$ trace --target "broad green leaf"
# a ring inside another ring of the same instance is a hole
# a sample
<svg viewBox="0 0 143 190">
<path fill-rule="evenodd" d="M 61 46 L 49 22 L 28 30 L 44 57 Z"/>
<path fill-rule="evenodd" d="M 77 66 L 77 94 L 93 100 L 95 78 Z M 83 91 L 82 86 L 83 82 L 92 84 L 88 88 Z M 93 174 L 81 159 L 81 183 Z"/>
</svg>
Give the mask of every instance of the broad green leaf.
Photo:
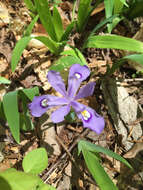
<svg viewBox="0 0 143 190">
<path fill-rule="evenodd" d="M 0 77 L 0 84 L 10 84 L 11 82 L 11 81 L 3 77 Z"/>
<path fill-rule="evenodd" d="M 39 17 L 39 15 L 35 16 L 34 18 L 28 26 L 25 32 L 24 33 L 24 38 L 26 36 L 30 36 L 33 28 Z"/>
<path fill-rule="evenodd" d="M 3 190 L 44 190 L 40 188 L 44 185 L 41 179 L 35 175 L 29 174 L 19 171 L 17 171 L 13 169 L 9 169 L 3 172 L 0 172 L 0 189 Z M 50 190 L 50 188 L 48 189 L 45 188 L 45 190 Z"/>
<path fill-rule="evenodd" d="M 54 6 L 53 11 L 53 15 L 52 19 L 53 17 L 53 22 L 55 30 L 56 35 L 59 42 L 60 42 L 61 38 L 64 33 L 63 25 L 62 22 L 61 17 L 59 13 L 57 8 Z"/>
<path fill-rule="evenodd" d="M 92 0 L 80 0 L 78 11 L 77 20 L 77 24 L 78 30 L 79 32 L 83 31 L 83 30 L 85 26 L 92 11 L 92 7 L 91 4 Z"/>
<path fill-rule="evenodd" d="M 19 143 L 20 141 L 20 121 L 18 107 L 18 91 L 12 91 L 14 92 L 10 92 L 4 95 L 3 100 L 3 106 L 5 115 L 9 126 L 12 134 L 16 141 L 17 142 Z"/>
<path fill-rule="evenodd" d="M 46 150 L 43 148 L 39 148 L 37 149 L 36 149 L 28 153 L 24 158 L 22 164 L 23 168 L 26 173 L 39 174 L 47 167 L 48 163 L 48 159 Z"/>
<path fill-rule="evenodd" d="M 27 8 L 34 12 L 36 11 L 36 9 L 33 3 L 32 4 L 32 0 L 24 0 L 25 5 L 26 3 Z"/>
<path fill-rule="evenodd" d="M 47 46 L 52 53 L 57 54 L 58 54 L 62 51 L 63 45 L 64 44 L 60 43 L 54 41 L 48 37 L 43 36 L 39 36 L 37 37 L 33 37 L 36 39 L 40 41 Z"/>
<path fill-rule="evenodd" d="M 52 17 L 48 3 L 48 1 L 46 0 L 34 0 L 36 7 L 37 10 L 41 21 L 44 27 L 51 38 L 52 40 L 57 41 L 59 40 L 57 39 L 55 31 L 53 22 Z"/>
<path fill-rule="evenodd" d="M 70 34 L 74 27 L 75 23 L 75 21 L 74 21 L 70 23 L 67 27 L 61 39 L 61 41 L 67 41 Z"/>
<path fill-rule="evenodd" d="M 96 182 L 99 186 L 101 190 L 118 190 L 118 189 L 114 184 L 105 171 L 101 165 L 100 165 L 98 157 L 93 153 L 89 151 L 86 149 L 82 149 L 82 152 L 87 166 L 92 175 Z"/>
<path fill-rule="evenodd" d="M 29 37 L 24 37 L 22 38 L 17 42 L 15 47 L 12 53 L 11 66 L 12 72 L 14 72 L 19 61 L 24 49 L 25 49 L 28 44 L 32 38 L 33 37 L 27 36 Z"/>
<path fill-rule="evenodd" d="M 76 63 L 79 63 L 80 65 L 84 65 L 84 63 L 82 63 L 80 59 L 76 57 L 72 56 L 64 56 L 60 58 L 53 64 L 54 65 L 50 67 L 50 70 L 60 71 L 58 72 L 65 70 L 63 69 L 67 68 Z"/>
<path fill-rule="evenodd" d="M 39 88 L 37 87 L 33 87 L 35 88 L 25 89 L 22 90 L 27 97 L 32 101 L 34 97 L 35 96 L 39 95 Z"/>
<path fill-rule="evenodd" d="M 82 140 L 78 143 L 78 149 L 79 153 L 84 149 L 89 150 L 87 151 L 96 152 L 94 153 L 98 152 L 103 153 L 109 156 L 114 158 L 115 159 L 120 161 L 126 165 L 130 168 L 132 168 L 132 167 L 124 158 L 110 150 L 105 148 L 98 145 L 96 145 L 92 143 Z"/>
<path fill-rule="evenodd" d="M 124 50 L 133 51 L 141 53 L 143 53 L 143 42 L 141 42 L 137 40 L 130 38 L 120 36 L 116 35 L 100 35 L 98 36 L 92 36 L 87 39 L 86 43 L 83 48 L 89 48 L 87 47 L 98 48 L 110 48 Z"/>
</svg>

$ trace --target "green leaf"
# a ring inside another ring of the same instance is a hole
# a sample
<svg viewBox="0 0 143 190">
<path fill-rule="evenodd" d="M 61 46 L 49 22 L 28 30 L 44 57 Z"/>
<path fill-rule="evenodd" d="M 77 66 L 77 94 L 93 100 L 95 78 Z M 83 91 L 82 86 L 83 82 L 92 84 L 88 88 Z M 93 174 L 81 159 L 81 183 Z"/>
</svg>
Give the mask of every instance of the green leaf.
<svg viewBox="0 0 143 190">
<path fill-rule="evenodd" d="M 86 43 L 85 44 L 83 48 L 89 48 L 87 47 L 98 48 L 110 48 L 124 50 L 133 51 L 141 53 L 143 53 L 143 43 L 134 39 L 129 38 L 116 35 L 106 35 L 100 36 L 101 35 L 97 36 L 92 36 L 88 38 Z"/>
<path fill-rule="evenodd" d="M 101 190 L 118 190 L 118 189 L 114 184 L 105 171 L 101 165 L 100 165 L 98 157 L 94 154 L 86 149 L 82 149 L 82 152 L 87 166 L 92 175 L 96 182 L 99 186 Z"/>
<path fill-rule="evenodd" d="M 34 175 L 30 174 L 26 174 L 26 173 L 20 171 L 16 171 L 16 170 L 12 168 L 13 169 L 9 169 L 3 172 L 0 172 L 0 189 L 3 190 L 40 190 L 41 186 L 43 186 L 43 184 L 42 180 L 38 177 Z"/>
<path fill-rule="evenodd" d="M 83 62 L 83 65 L 87 65 L 87 63 L 83 55 L 80 50 L 76 49 L 78 48 L 70 47 L 73 49 L 63 51 L 60 55 L 70 55 L 79 59 L 80 59 L 81 62 Z"/>
<path fill-rule="evenodd" d="M 92 0 L 80 0 L 78 11 L 77 20 L 77 24 L 78 30 L 79 32 L 83 31 L 83 30 L 85 26 L 92 11 L 92 9 L 91 4 Z"/>
<path fill-rule="evenodd" d="M 114 0 L 104 0 L 105 9 L 105 13 L 106 17 L 107 18 L 111 17 L 113 14 Z M 112 28 L 112 23 L 107 25 L 108 31 L 110 33 L 111 33 L 113 26 Z"/>
<path fill-rule="evenodd" d="M 32 0 L 24 0 L 25 5 L 26 3 L 27 8 L 34 12 L 36 11 L 36 9 L 33 3 L 32 4 Z"/>
<path fill-rule="evenodd" d="M 62 50 L 64 46 L 62 43 L 58 43 L 54 41 L 48 37 L 43 36 L 39 36 L 37 37 L 33 37 L 36 39 L 40 41 L 48 47 L 51 52 L 55 54 L 59 54 Z"/>
<path fill-rule="evenodd" d="M 33 150 L 26 155 L 23 160 L 22 165 L 25 172 L 28 173 L 37 174 L 35 175 L 39 174 L 47 167 L 48 163 L 48 159 L 46 150 L 43 148 L 39 148 L 34 150 Z"/>
<path fill-rule="evenodd" d="M 126 7 L 128 7 L 128 3 L 127 5 L 126 0 L 120 0 Z"/>
<path fill-rule="evenodd" d="M 3 107 L 3 104 L 0 100 L 0 117 L 3 121 L 7 121 L 6 120 Z"/>
<path fill-rule="evenodd" d="M 20 130 L 20 120 L 18 108 L 18 91 L 12 91 L 14 92 L 10 92 L 4 95 L 3 100 L 3 106 L 5 115 L 9 126 L 12 134 L 16 141 L 17 142 L 19 143 L 20 141 L 20 134 L 19 136 Z"/>
<path fill-rule="evenodd" d="M 48 3 L 48 1 L 46 0 L 34 0 L 36 7 L 37 10 L 41 21 L 45 29 L 51 38 L 52 40 L 57 41 L 58 41 L 55 30 L 51 14 L 50 9 Z"/>
<path fill-rule="evenodd" d="M 39 88 L 37 87 L 33 87 L 35 88 L 25 89 L 22 90 L 25 95 L 32 101 L 34 97 L 35 96 L 39 95 Z"/>
<path fill-rule="evenodd" d="M 56 35 L 59 42 L 60 42 L 61 38 L 64 33 L 63 25 L 62 22 L 61 17 L 59 13 L 57 8 L 54 6 L 53 11 L 53 22 L 55 30 Z"/>
<path fill-rule="evenodd" d="M 143 54 L 131 54 L 133 55 L 129 55 L 122 58 L 122 60 L 127 60 L 128 59 L 132 61 L 134 61 L 142 65 L 143 65 Z"/>
<path fill-rule="evenodd" d="M 125 61 L 129 60 L 134 61 L 142 65 L 143 65 L 143 54 L 134 54 L 126 56 L 125 56 L 119 60 L 116 61 L 108 71 L 107 74 L 110 75 L 114 73 L 116 69 L 117 70 Z"/>
<path fill-rule="evenodd" d="M 116 18 L 120 15 L 117 14 L 112 16 L 108 18 L 107 18 L 99 23 L 100 24 L 97 24 L 90 34 L 90 36 L 89 37 L 93 35 L 102 27 L 106 24 L 110 23 Z"/>
<path fill-rule="evenodd" d="M 11 81 L 3 77 L 0 77 L 0 84 L 10 84 L 11 82 Z"/>
<path fill-rule="evenodd" d="M 38 15 L 35 17 L 34 18 L 28 26 L 25 32 L 24 33 L 24 38 L 26 36 L 30 36 L 33 28 L 39 17 L 39 15 Z"/>
<path fill-rule="evenodd" d="M 125 12 L 127 19 L 133 19 L 137 17 L 142 17 L 143 15 L 143 8 L 142 4 L 143 6 L 143 1 L 141 0 L 131 0 L 133 1 L 129 1 L 129 9 L 128 7 L 126 14 Z"/>
<path fill-rule="evenodd" d="M 76 57 L 72 56 L 64 56 L 62 57 L 56 61 L 53 65 L 53 66 L 50 67 L 50 70 L 60 71 L 59 72 L 65 69 L 66 68 L 67 68 L 76 63 L 79 63 L 80 65 L 84 65 L 84 63 L 82 63 L 80 59 Z"/>
<path fill-rule="evenodd" d="M 117 14 L 121 13 L 122 9 L 124 5 L 124 3 L 122 1 L 118 0 L 114 0 L 114 14 Z"/>
<path fill-rule="evenodd" d="M 12 71 L 13 72 L 14 72 L 19 61 L 24 49 L 25 49 L 29 42 L 32 38 L 33 37 L 27 36 L 29 37 L 24 37 L 22 38 L 17 42 L 15 47 L 12 53 L 11 67 Z"/>
<path fill-rule="evenodd" d="M 67 27 L 61 39 L 61 41 L 65 41 L 69 39 L 68 38 L 70 34 L 74 27 L 75 23 L 75 21 L 74 21 L 70 23 Z"/>
<path fill-rule="evenodd" d="M 110 150 L 100 146 L 94 144 L 83 140 L 81 140 L 78 144 L 78 152 L 79 150 L 78 154 L 79 153 L 84 149 L 85 149 L 89 151 L 97 153 L 95 152 L 98 152 L 103 153 L 109 156 L 114 158 L 115 159 L 120 161 L 130 168 L 132 168 L 132 167 L 124 158 Z"/>
</svg>

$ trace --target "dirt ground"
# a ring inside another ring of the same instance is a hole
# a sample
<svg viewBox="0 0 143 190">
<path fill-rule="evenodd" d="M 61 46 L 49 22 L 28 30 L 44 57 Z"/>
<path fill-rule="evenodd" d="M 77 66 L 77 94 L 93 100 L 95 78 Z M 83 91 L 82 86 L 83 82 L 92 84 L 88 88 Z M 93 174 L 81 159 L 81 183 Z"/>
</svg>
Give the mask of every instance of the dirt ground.
<svg viewBox="0 0 143 190">
<path fill-rule="evenodd" d="M 108 66 L 114 64 L 115 60 L 123 56 L 124 52 L 118 50 L 100 49 L 90 48 L 83 52 L 92 73 L 90 80 L 96 82 L 94 96 L 84 99 L 82 103 L 88 105 L 93 108 L 105 118 L 106 124 L 104 131 L 99 135 L 88 129 L 83 128 L 82 123 L 78 122 L 69 124 L 67 121 L 59 124 L 53 124 L 49 118 L 50 110 L 40 118 L 36 119 L 31 116 L 35 129 L 27 132 L 21 131 L 21 141 L 18 145 L 14 140 L 7 124 L 0 120 L 0 172 L 11 167 L 21 170 L 21 163 L 24 156 L 28 152 L 39 147 L 45 147 L 48 153 L 49 161 L 48 167 L 40 176 L 44 182 L 53 185 L 59 190 L 70 190 L 72 185 L 72 190 L 93 190 L 98 189 L 95 182 L 87 169 L 82 156 L 77 156 L 77 144 L 80 139 L 84 139 L 110 149 L 126 158 L 133 167 L 135 171 L 132 171 L 119 162 L 111 158 L 106 155 L 102 155 L 103 165 L 106 171 L 113 181 L 118 186 L 119 190 L 143 190 L 143 138 L 142 134 L 143 120 L 143 79 L 141 74 L 137 74 L 135 68 L 131 67 L 129 63 L 126 63 L 109 78 L 105 74 Z M 0 84 L 0 100 L 2 100 L 3 95 L 8 92 L 23 88 L 30 88 L 38 85 L 41 94 L 56 94 L 47 81 L 46 76 L 49 68 L 57 58 L 47 50 L 44 46 L 40 46 L 30 43 L 23 53 L 16 71 L 12 74 L 11 67 L 11 59 L 12 51 L 17 41 L 21 38 L 26 26 L 30 23 L 31 19 L 29 12 L 22 0 L 1 0 L 0 5 L 0 37 L 0 75 L 12 81 L 10 85 L 4 85 Z M 102 3 L 100 8 L 96 9 L 90 18 L 84 34 L 81 36 L 74 32 L 70 38 L 69 43 L 80 49 L 82 42 L 85 36 L 104 16 L 104 6 Z M 112 33 L 128 37 L 133 37 L 140 29 L 140 23 L 136 22 L 136 26 L 133 22 L 130 26 L 136 28 L 131 30 L 129 25 L 128 27 L 123 23 L 119 24 Z M 60 5 L 60 10 L 65 28 L 70 21 L 73 4 L 72 1 L 64 1 Z M 41 24 L 36 24 L 32 34 L 40 34 L 47 35 Z M 99 34 L 104 33 L 104 28 L 100 30 Z M 87 79 L 83 84 L 89 82 Z"/>
</svg>

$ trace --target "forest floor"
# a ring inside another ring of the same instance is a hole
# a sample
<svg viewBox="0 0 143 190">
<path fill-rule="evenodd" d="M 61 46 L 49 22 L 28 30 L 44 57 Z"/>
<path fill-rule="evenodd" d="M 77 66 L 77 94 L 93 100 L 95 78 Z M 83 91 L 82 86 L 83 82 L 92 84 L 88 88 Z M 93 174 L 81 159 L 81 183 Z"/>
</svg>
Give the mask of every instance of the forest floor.
<svg viewBox="0 0 143 190">
<path fill-rule="evenodd" d="M 143 189 L 143 138 L 142 134 L 143 120 L 143 80 L 142 75 L 138 74 L 134 68 L 131 68 L 129 63 L 126 63 L 108 79 L 105 74 L 108 66 L 114 64 L 115 60 L 123 56 L 123 51 L 116 50 L 88 48 L 83 53 L 90 69 L 92 73 L 90 80 L 97 82 L 93 96 L 83 100 L 83 104 L 89 105 L 105 118 L 106 124 L 104 131 L 99 135 L 92 131 L 84 128 L 80 122 L 74 123 L 63 122 L 59 124 L 53 124 L 49 118 L 49 111 L 40 118 L 36 119 L 31 116 L 35 129 L 27 132 L 21 131 L 21 140 L 19 145 L 15 142 L 6 123 L 0 123 L 0 172 L 8 168 L 13 167 L 19 170 L 22 169 L 21 164 L 23 157 L 30 151 L 39 147 L 45 147 L 48 153 L 48 167 L 40 176 L 44 182 L 53 185 L 59 190 L 68 190 L 72 188 L 74 190 L 94 190 L 98 188 L 95 182 L 86 167 L 82 156 L 77 156 L 77 144 L 80 139 L 84 139 L 107 148 L 117 153 L 126 158 L 133 167 L 134 172 L 119 162 L 111 158 L 106 155 L 102 155 L 102 159 L 104 168 L 113 181 L 118 186 L 119 190 L 139 190 Z M 23 88 L 31 88 L 38 85 L 41 94 L 52 94 L 56 95 L 46 78 L 49 67 L 53 64 L 57 57 L 52 54 L 43 46 L 39 46 L 31 43 L 24 51 L 16 71 L 12 74 L 11 67 L 11 59 L 12 51 L 16 43 L 21 37 L 26 27 L 32 21 L 28 10 L 22 0 L 1 0 L 0 7 L 3 12 L 3 19 L 0 11 L 0 18 L 5 21 L 0 23 L 0 75 L 12 81 L 10 85 L 6 85 L 0 84 L 0 101 L 5 93 Z M 124 23 L 119 24 L 112 33 L 132 38 L 140 29 L 140 23 L 136 22 L 127 27 Z M 98 23 L 104 18 L 105 15 L 103 3 L 94 12 L 90 18 L 87 27 L 83 36 L 87 33 Z M 73 3 L 70 1 L 63 1 L 60 5 L 60 10 L 65 28 L 70 21 L 70 15 L 72 11 Z M 69 43 L 80 49 L 82 41 L 80 41 L 79 35 L 73 32 L 73 36 L 70 37 Z M 32 34 L 41 35 L 47 35 L 41 24 L 36 24 Z M 82 176 L 77 170 L 77 165 L 80 169 Z M 101 29 L 100 34 L 104 33 Z M 87 80 L 83 83 L 86 84 Z"/>
</svg>

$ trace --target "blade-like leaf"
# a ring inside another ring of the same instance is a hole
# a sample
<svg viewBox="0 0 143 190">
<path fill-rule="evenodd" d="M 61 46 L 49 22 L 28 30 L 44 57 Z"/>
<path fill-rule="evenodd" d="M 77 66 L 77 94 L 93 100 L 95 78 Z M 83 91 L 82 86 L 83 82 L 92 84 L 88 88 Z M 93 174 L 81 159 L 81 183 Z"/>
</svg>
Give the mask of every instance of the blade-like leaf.
<svg viewBox="0 0 143 190">
<path fill-rule="evenodd" d="M 114 14 L 119 14 L 121 11 L 124 5 L 124 3 L 122 1 L 118 0 L 114 0 Z"/>
<path fill-rule="evenodd" d="M 59 13 L 57 8 L 54 6 L 53 11 L 53 23 L 55 28 L 55 32 L 58 40 L 60 43 L 61 38 L 64 33 L 63 25 L 62 22 L 61 17 Z"/>
<path fill-rule="evenodd" d="M 78 48 L 70 47 L 73 49 L 63 51 L 61 54 L 62 55 L 72 55 L 70 56 L 76 57 L 81 60 L 82 63 L 83 61 L 83 65 L 87 65 L 87 63 L 83 55 L 80 51 L 81 50 L 76 49 Z"/>
<path fill-rule="evenodd" d="M 35 17 L 34 18 L 28 26 L 25 32 L 24 33 L 24 38 L 26 36 L 30 36 L 33 28 L 39 17 L 39 15 L 38 15 Z"/>
<path fill-rule="evenodd" d="M 62 43 L 58 43 L 54 41 L 48 37 L 43 36 L 39 36 L 37 37 L 33 37 L 36 39 L 40 41 L 48 47 L 51 52 L 55 54 L 59 54 L 62 50 Z"/>
<path fill-rule="evenodd" d="M 91 3 L 92 0 L 80 0 L 78 11 L 77 19 L 77 23 L 78 31 L 81 32 L 84 28 L 86 24 L 92 10 Z"/>
<path fill-rule="evenodd" d="M 3 77 L 0 77 L 0 84 L 10 84 L 11 82 L 11 81 Z"/>
<path fill-rule="evenodd" d="M 115 159 L 120 161 L 126 165 L 130 168 L 132 168 L 132 167 L 124 158 L 110 150 L 105 148 L 98 145 L 96 145 L 92 143 L 82 140 L 78 143 L 78 149 L 79 153 L 84 149 L 89 150 L 87 151 L 96 152 L 94 153 L 98 152 L 103 153 L 109 156 L 114 158 Z"/>
<path fill-rule="evenodd" d="M 111 17 L 113 13 L 114 1 L 115 0 L 104 0 L 105 10 L 106 18 L 107 18 Z M 112 28 L 112 23 L 107 25 L 108 31 L 110 33 L 111 33 L 113 26 Z"/>
<path fill-rule="evenodd" d="M 99 160 L 97 156 L 91 152 L 85 149 L 83 149 L 82 152 L 87 166 L 92 175 L 96 182 L 99 186 L 101 190 L 118 190 L 118 189 L 114 184 L 105 171 L 101 165 L 100 166 Z"/>
<path fill-rule="evenodd" d="M 143 43 L 134 39 L 129 38 L 116 35 L 105 35 L 101 36 L 92 36 L 88 38 L 86 43 L 83 48 L 91 47 L 94 48 L 109 48 L 125 50 L 139 52 L 139 53 L 143 53 Z"/>
<path fill-rule="evenodd" d="M 116 61 L 108 71 L 107 74 L 110 75 L 114 73 L 116 69 L 117 70 L 125 61 L 129 60 L 134 61 L 142 65 L 143 65 L 143 54 L 131 54 L 133 55 L 129 55 L 124 57 L 119 60 Z"/>
<path fill-rule="evenodd" d="M 48 163 L 48 159 L 46 150 L 43 148 L 39 148 L 37 149 L 36 149 L 28 153 L 24 158 L 22 164 L 23 168 L 26 173 L 39 174 L 47 167 Z"/>
<path fill-rule="evenodd" d="M 24 49 L 25 49 L 28 44 L 32 38 L 33 37 L 28 36 L 28 37 L 21 38 L 17 43 L 12 53 L 11 67 L 12 71 L 13 72 L 14 72 L 19 61 Z"/>
<path fill-rule="evenodd" d="M 27 8 L 34 12 L 36 11 L 36 9 L 33 3 L 32 4 L 32 0 L 24 0 L 25 5 L 26 3 Z"/>
<path fill-rule="evenodd" d="M 49 7 L 48 2 L 47 0 L 34 0 L 36 7 L 37 10 L 41 21 L 44 27 L 51 38 L 52 39 L 55 41 L 58 41 L 58 39 L 57 39 L 55 31 L 53 22 L 51 14 Z"/>
<path fill-rule="evenodd" d="M 74 21 L 70 23 L 67 27 L 61 39 L 61 41 L 67 41 L 70 34 L 74 27 L 75 23 L 75 21 Z"/>
<path fill-rule="evenodd" d="M 5 115 L 9 126 L 12 134 L 16 141 L 17 142 L 19 143 L 20 141 L 20 121 L 18 107 L 18 91 L 12 91 L 14 92 L 10 92 L 6 94 L 5 95 L 3 98 L 3 106 Z"/>
</svg>

